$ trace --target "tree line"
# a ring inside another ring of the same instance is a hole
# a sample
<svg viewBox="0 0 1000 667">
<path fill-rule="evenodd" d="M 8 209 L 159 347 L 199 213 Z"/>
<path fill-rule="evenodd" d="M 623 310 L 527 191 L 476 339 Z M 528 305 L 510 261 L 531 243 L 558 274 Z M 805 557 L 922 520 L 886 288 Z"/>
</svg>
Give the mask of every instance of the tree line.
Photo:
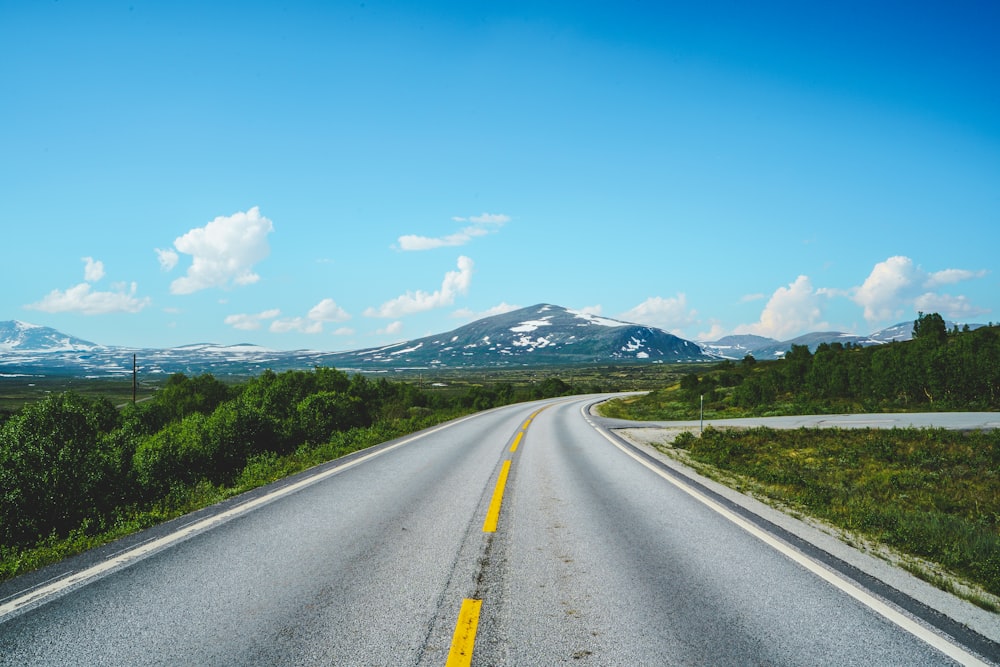
<svg viewBox="0 0 1000 667">
<path fill-rule="evenodd" d="M 805 345 L 795 345 L 779 360 L 759 363 L 750 355 L 740 363 L 724 362 L 712 373 L 700 376 L 692 374 L 681 379 L 681 393 L 691 402 L 704 397 L 706 402 L 723 409 L 726 405 L 749 410 L 764 410 L 779 402 L 793 403 L 804 410 L 823 412 L 848 406 L 865 411 L 876 412 L 888 410 L 1000 410 L 1000 327 L 989 326 L 971 330 L 967 327 L 948 330 L 941 315 L 920 313 L 914 323 L 912 340 L 867 347 L 837 343 L 822 343 L 813 353 Z"/>
<path fill-rule="evenodd" d="M 502 384 L 450 392 L 425 390 L 408 383 L 374 379 L 319 366 L 312 371 L 265 372 L 242 385 L 229 385 L 208 374 L 196 376 L 173 375 L 150 400 L 116 409 L 106 398 L 87 398 L 71 392 L 51 395 L 8 416 L 0 426 L 0 549 L 22 548 L 79 531 L 98 533 L 184 489 L 200 483 L 231 484 L 247 466 L 260 456 L 276 457 L 319 445 L 346 434 L 375 431 L 375 437 L 388 439 L 467 412 L 525 400 L 579 393 L 579 389 L 553 377 L 527 388 Z"/>
</svg>

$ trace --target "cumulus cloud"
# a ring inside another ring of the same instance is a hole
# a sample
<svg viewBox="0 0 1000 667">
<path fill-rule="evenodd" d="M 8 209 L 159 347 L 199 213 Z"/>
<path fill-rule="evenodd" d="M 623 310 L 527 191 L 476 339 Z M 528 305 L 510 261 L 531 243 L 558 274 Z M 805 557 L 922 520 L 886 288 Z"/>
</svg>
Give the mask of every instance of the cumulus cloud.
<svg viewBox="0 0 1000 667">
<path fill-rule="evenodd" d="M 619 315 L 618 319 L 656 327 L 664 330 L 676 332 L 697 322 L 697 311 L 688 308 L 685 293 L 678 293 L 676 297 L 665 298 L 657 296 L 648 298 L 643 302 Z"/>
<path fill-rule="evenodd" d="M 391 323 L 385 327 L 376 330 L 376 335 L 393 335 L 397 334 L 401 332 L 403 327 L 403 323 L 397 320 Z"/>
<path fill-rule="evenodd" d="M 282 333 L 295 332 L 309 334 L 317 334 L 322 332 L 324 323 L 307 318 L 297 317 L 276 320 L 270 324 L 269 331 L 276 333 Z"/>
<path fill-rule="evenodd" d="M 988 273 L 984 270 L 976 271 L 951 268 L 931 273 L 925 271 L 914 263 L 911 258 L 903 256 L 893 256 L 882 262 L 877 263 L 862 285 L 851 291 L 851 299 L 864 309 L 864 318 L 871 323 L 898 320 L 913 311 L 938 312 L 947 317 L 956 318 L 982 314 L 988 311 L 975 307 L 963 296 L 953 296 L 932 291 L 939 287 L 983 277 Z"/>
<path fill-rule="evenodd" d="M 309 310 L 306 316 L 301 316 L 277 319 L 282 312 L 278 309 L 270 309 L 257 314 L 238 314 L 230 315 L 225 318 L 225 323 L 238 329 L 249 330 L 256 330 L 261 328 L 265 320 L 273 320 L 267 329 L 274 333 L 284 333 L 295 332 L 309 334 L 315 334 L 322 333 L 325 322 L 341 322 L 350 319 L 350 315 L 331 299 L 325 298 Z"/>
<path fill-rule="evenodd" d="M 342 308 L 335 303 L 333 299 L 325 298 L 310 310 L 307 315 L 308 319 L 319 322 L 340 322 L 349 320 L 351 316 Z"/>
<path fill-rule="evenodd" d="M 951 319 L 962 320 L 986 314 L 991 311 L 975 306 L 963 295 L 956 296 L 928 292 L 917 297 L 914 303 L 915 311 L 928 313 L 935 312 Z"/>
<path fill-rule="evenodd" d="M 987 273 L 986 270 L 974 271 L 959 269 L 947 269 L 930 274 L 924 283 L 924 287 L 928 288 L 932 288 L 944 285 L 949 285 L 968 280 L 985 277 Z"/>
<path fill-rule="evenodd" d="M 179 260 L 179 256 L 177 252 L 171 249 L 160 249 L 155 249 L 161 269 L 168 272 L 175 268 Z"/>
<path fill-rule="evenodd" d="M 471 321 L 502 314 L 516 310 L 521 308 L 521 306 L 507 304 L 505 301 L 484 311 L 477 312 L 467 308 L 462 308 L 455 311 L 451 314 L 452 318 L 467 320 Z"/>
<path fill-rule="evenodd" d="M 728 334 L 719 322 L 711 322 L 709 330 L 700 333 L 696 336 L 696 340 L 701 341 L 716 341 Z"/>
<path fill-rule="evenodd" d="M 82 259 L 85 263 L 84 276 L 85 281 L 92 283 L 101 280 L 105 274 L 103 262 L 94 260 L 92 257 L 86 257 Z"/>
<path fill-rule="evenodd" d="M 877 263 L 862 285 L 855 290 L 853 301 L 864 309 L 864 318 L 870 322 L 884 321 L 901 317 L 903 313 L 903 305 L 913 299 L 917 294 L 922 281 L 920 272 L 911 259 L 903 256 L 893 256 L 882 262 Z"/>
<path fill-rule="evenodd" d="M 470 285 L 474 266 L 473 260 L 465 256 L 460 256 L 457 261 L 459 271 L 450 271 L 445 275 L 440 289 L 430 293 L 419 290 L 415 291 L 408 291 L 404 294 L 383 304 L 377 308 L 371 307 L 365 310 L 364 314 L 369 317 L 396 318 L 441 307 L 452 305 L 456 297 L 467 293 Z"/>
<path fill-rule="evenodd" d="M 495 232 L 503 225 L 510 220 L 509 215 L 484 213 L 480 216 L 464 217 L 453 217 L 452 220 L 459 222 L 470 222 L 475 224 L 466 227 L 455 233 L 441 237 L 430 237 L 418 235 L 402 235 L 397 240 L 398 248 L 405 251 L 416 251 L 427 250 L 442 247 L 451 247 L 465 245 L 475 238 Z"/>
<path fill-rule="evenodd" d="M 247 285 L 257 282 L 260 276 L 253 271 L 254 265 L 266 258 L 270 251 L 266 236 L 274 230 L 272 221 L 261 215 L 258 206 L 246 211 L 216 218 L 203 227 L 193 229 L 175 240 L 173 249 L 157 250 L 159 262 L 164 269 L 171 270 L 178 262 L 178 252 L 192 256 L 192 263 L 184 276 L 173 281 L 169 290 L 174 294 L 188 294 L 212 287 L 227 287 L 231 285 Z"/>
<path fill-rule="evenodd" d="M 772 295 L 765 306 L 757 323 L 737 327 L 734 333 L 741 334 L 749 333 L 782 340 L 790 338 L 807 330 L 829 328 L 828 324 L 822 321 L 822 308 L 824 299 L 831 294 L 826 289 L 814 289 L 809 278 L 803 274 L 786 287 L 779 287 Z"/>
<path fill-rule="evenodd" d="M 115 283 L 112 287 L 112 291 L 95 291 L 91 283 L 101 280 L 105 274 L 104 263 L 85 256 L 84 282 L 64 290 L 55 289 L 38 302 L 24 307 L 49 313 L 74 312 L 86 315 L 98 315 L 116 313 L 138 313 L 151 303 L 151 299 L 147 297 L 137 298 L 137 283 Z"/>
<path fill-rule="evenodd" d="M 263 320 L 270 320 L 277 317 L 281 314 L 279 309 L 273 309 L 254 314 L 238 314 L 230 315 L 225 318 L 224 323 L 240 330 L 260 330 Z"/>
<path fill-rule="evenodd" d="M 111 291 L 94 291 L 89 283 L 84 282 L 63 291 L 57 289 L 52 291 L 39 302 L 24 307 L 49 313 L 68 312 L 76 312 L 86 315 L 97 315 L 115 313 L 138 313 L 152 302 L 148 297 L 140 298 L 136 296 L 137 284 L 133 281 L 127 290 Z"/>
</svg>

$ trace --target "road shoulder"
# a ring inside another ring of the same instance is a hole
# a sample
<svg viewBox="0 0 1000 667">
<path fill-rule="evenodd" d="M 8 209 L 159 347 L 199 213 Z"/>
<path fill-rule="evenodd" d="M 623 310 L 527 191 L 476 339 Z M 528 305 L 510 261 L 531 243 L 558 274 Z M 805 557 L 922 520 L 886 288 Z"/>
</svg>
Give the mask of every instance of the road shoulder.
<svg viewBox="0 0 1000 667">
<path fill-rule="evenodd" d="M 815 521 L 797 518 L 747 495 L 704 476 L 692 468 L 660 451 L 653 444 L 668 441 L 679 432 L 690 428 L 639 427 L 619 428 L 612 426 L 611 431 L 678 473 L 693 480 L 729 501 L 770 522 L 932 609 L 994 642 L 1000 643 L 1000 615 L 992 613 L 945 591 L 939 589 L 885 560 L 844 542 L 838 535 L 836 529 L 826 527 Z"/>
</svg>

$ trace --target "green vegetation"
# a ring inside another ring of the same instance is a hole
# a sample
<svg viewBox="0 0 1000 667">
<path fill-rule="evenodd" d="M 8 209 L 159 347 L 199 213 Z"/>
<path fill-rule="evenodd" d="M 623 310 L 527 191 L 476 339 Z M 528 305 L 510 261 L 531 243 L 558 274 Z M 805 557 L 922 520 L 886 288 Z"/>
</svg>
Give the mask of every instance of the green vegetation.
<svg viewBox="0 0 1000 667">
<path fill-rule="evenodd" d="M 689 373 L 675 383 L 640 398 L 618 400 L 602 409 L 605 416 L 632 419 L 661 420 L 697 420 L 704 400 L 704 418 L 859 412 L 977 410 L 1000 410 L 1000 327 L 991 326 L 969 331 L 947 331 L 940 314 L 920 315 L 914 325 L 914 340 L 878 346 L 860 347 L 836 343 L 819 345 L 814 354 L 805 346 L 793 346 L 782 360 L 759 362 L 750 356 L 738 363 L 726 361 L 701 374 Z"/>
<path fill-rule="evenodd" d="M 1000 430 L 967 433 L 937 429 L 802 429 L 781 431 L 761 428 L 743 430 L 706 428 L 700 437 L 686 431 L 676 438 L 673 446 L 686 450 L 688 459 L 749 479 L 754 491 L 841 528 L 936 563 L 978 585 L 991 594 L 1000 596 Z"/>
<path fill-rule="evenodd" d="M 674 440 L 674 447 L 688 452 L 681 457 L 715 475 L 716 471 L 766 497 L 828 522 L 844 530 L 936 564 L 1000 597 L 1000 431 L 964 433 L 930 429 L 858 430 L 799 429 L 794 431 L 718 429 L 706 428 L 701 437 L 684 432 Z M 782 360 L 758 362 L 750 356 L 738 363 L 724 362 L 702 373 L 692 372 L 664 388 L 641 397 L 616 400 L 602 406 L 604 416 L 648 420 L 696 420 L 704 403 L 704 418 L 895 411 L 1000 410 L 1000 328 L 991 326 L 971 331 L 947 331 L 940 315 L 921 315 L 914 323 L 914 340 L 866 348 L 824 343 L 813 354 L 805 346 L 794 346 Z M 940 586 L 948 579 L 912 562 L 908 569 Z M 1000 611 L 995 601 L 973 596 L 969 599 L 994 611 Z"/>
<path fill-rule="evenodd" d="M 0 419 L 0 580 L 5 579 L 329 460 L 474 411 L 518 401 L 605 390 L 597 386 L 575 386 L 553 376 L 517 385 L 506 382 L 452 387 L 421 388 L 413 384 L 350 375 L 329 367 L 309 371 L 266 372 L 244 384 L 228 385 L 207 374 L 191 378 L 177 373 L 147 400 L 119 408 L 106 397 L 85 396 L 74 392 L 49 393 Z"/>
</svg>

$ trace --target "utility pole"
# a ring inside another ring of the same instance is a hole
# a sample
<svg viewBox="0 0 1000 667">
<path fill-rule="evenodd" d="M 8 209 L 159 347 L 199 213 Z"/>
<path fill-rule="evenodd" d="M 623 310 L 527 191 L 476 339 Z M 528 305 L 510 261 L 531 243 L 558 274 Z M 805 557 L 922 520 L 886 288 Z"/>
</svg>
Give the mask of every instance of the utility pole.
<svg viewBox="0 0 1000 667">
<path fill-rule="evenodd" d="M 704 396 L 705 395 L 701 394 L 700 399 L 700 430 L 699 435 L 700 437 L 703 433 L 704 409 Z"/>
<path fill-rule="evenodd" d="M 137 356 L 134 352 L 133 357 L 133 371 L 132 396 L 132 400 L 134 406 L 136 403 L 137 375 L 137 364 L 136 360 Z"/>
</svg>

